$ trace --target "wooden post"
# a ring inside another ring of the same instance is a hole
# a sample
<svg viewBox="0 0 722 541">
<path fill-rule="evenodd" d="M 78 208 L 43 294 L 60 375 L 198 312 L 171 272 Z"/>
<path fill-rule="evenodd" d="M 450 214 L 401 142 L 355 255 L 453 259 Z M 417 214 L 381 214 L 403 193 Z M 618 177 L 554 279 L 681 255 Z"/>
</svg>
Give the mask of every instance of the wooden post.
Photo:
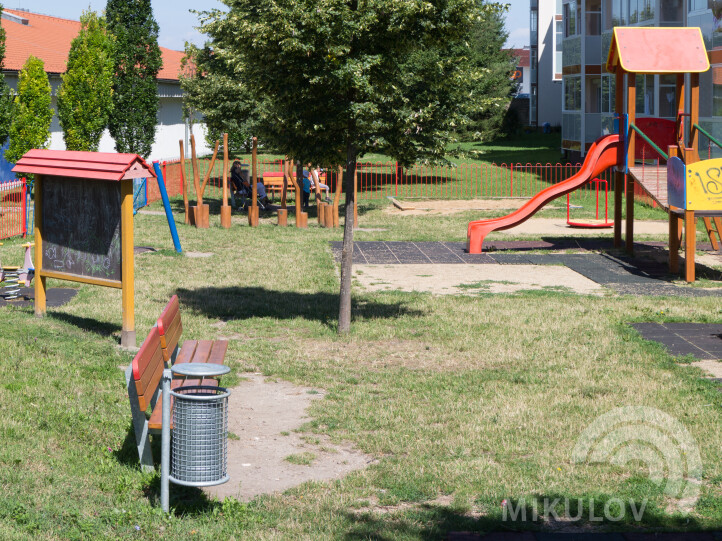
<svg viewBox="0 0 722 541">
<path fill-rule="evenodd" d="M 287 226 L 287 209 L 283 208 L 282 209 L 278 209 L 277 213 L 278 217 L 278 226 L 284 227 Z"/>
<path fill-rule="evenodd" d="M 182 187 L 185 217 L 184 215 L 184 222 L 186 225 L 191 223 L 190 222 L 189 204 L 188 197 L 188 184 L 185 178 L 185 161 L 184 148 L 183 139 L 179 140 L 180 152 L 180 175 Z"/>
<path fill-rule="evenodd" d="M 281 199 L 281 205 L 282 209 L 287 209 L 287 199 L 288 177 L 288 170 L 289 164 L 288 166 L 289 159 L 287 158 L 282 162 L 283 174 L 283 183 Z"/>
<path fill-rule="evenodd" d="M 685 210 L 684 215 L 685 250 L 685 278 L 688 283 L 691 283 L 695 281 L 695 260 L 696 238 L 696 224 L 695 215 L 693 210 Z"/>
<path fill-rule="evenodd" d="M 251 172 L 252 194 L 252 211 L 253 217 L 249 225 L 253 227 L 258 226 L 259 220 L 258 221 L 259 209 L 257 201 L 257 185 L 258 181 L 257 164 L 257 137 L 252 137 L 252 149 Z"/>
<path fill-rule="evenodd" d="M 680 115 L 684 113 L 685 109 L 685 74 L 677 74 L 676 78 L 675 99 L 677 115 L 676 121 L 682 124 L 675 127 L 679 130 L 675 134 L 676 147 L 678 146 L 680 137 L 681 136 L 683 149 L 686 145 L 683 120 Z"/>
<path fill-rule="evenodd" d="M 220 216 L 221 226 L 224 228 L 231 228 L 231 208 L 228 204 L 228 165 L 229 161 L 228 150 L 228 133 L 224 133 L 223 138 L 224 154 L 222 178 L 222 204 L 220 212 Z"/>
<path fill-rule="evenodd" d="M 320 181 L 320 176 L 316 168 L 311 168 L 310 162 L 308 165 L 310 178 L 314 181 L 314 185 L 315 199 L 317 211 L 318 224 L 323 227 L 323 210 L 320 208 L 323 204 L 321 196 Z"/>
<path fill-rule="evenodd" d="M 614 197 L 614 248 L 620 248 L 622 243 L 621 236 L 622 212 L 622 196 L 625 172 L 616 169 L 614 175 L 615 180 Z M 619 65 L 617 68 L 615 86 L 615 109 L 617 114 L 621 116 L 624 112 L 624 73 Z M 619 153 L 620 160 L 626 150 L 620 146 Z M 617 163 L 618 168 L 623 167 L 624 163 Z M 626 137 L 626 134 L 620 134 L 620 138 Z M 620 124 L 620 132 L 623 128 Z M 621 117 L 619 121 L 621 123 Z"/>
<path fill-rule="evenodd" d="M 302 197 L 300 185 L 301 179 L 298 172 L 294 178 L 293 171 L 294 160 L 291 157 L 288 162 L 289 163 L 288 172 L 289 178 L 294 187 L 295 195 L 295 221 L 296 227 L 301 227 L 302 219 L 301 215 L 302 211 Z M 302 172 L 302 166 L 299 161 L 299 165 L 298 169 Z"/>
<path fill-rule="evenodd" d="M 324 227 L 326 227 L 325 216 L 325 210 L 326 204 L 322 202 L 318 202 L 317 205 L 317 214 L 318 222 L 319 226 Z"/>
<path fill-rule="evenodd" d="M 326 204 L 323 206 L 324 212 L 324 225 L 328 228 L 333 228 L 337 226 L 334 223 L 334 213 L 333 215 L 334 209 L 331 204 Z"/>
<path fill-rule="evenodd" d="M 699 73 L 690 73 L 690 121 L 689 146 L 692 150 L 691 155 L 693 161 L 686 161 L 686 165 L 699 161 L 698 147 L 699 137 L 699 133 L 694 125 L 699 123 Z"/>
<path fill-rule="evenodd" d="M 719 249 L 719 245 L 716 236 L 716 231 L 712 223 L 712 219 L 709 217 L 703 217 L 703 220 L 706 231 L 711 243 L 713 250 L 718 251 Z"/>
<path fill-rule="evenodd" d="M 42 209 L 43 187 L 43 177 L 40 175 L 36 175 L 34 187 L 34 238 L 35 246 L 34 253 L 36 278 L 35 279 L 35 317 L 43 317 L 46 313 L 46 278 L 39 275 L 42 269 L 43 239 L 43 218 Z"/>
<path fill-rule="evenodd" d="M 122 314 L 121 348 L 136 348 L 136 338 L 134 320 L 134 242 L 133 219 L 133 179 L 125 179 L 120 181 L 121 197 L 121 260 Z"/>
<path fill-rule="evenodd" d="M 630 173 L 627 177 L 626 210 L 625 235 L 625 247 L 627 252 L 631 254 L 634 249 L 633 245 L 634 229 L 634 189 L 635 183 L 634 178 Z"/>
<path fill-rule="evenodd" d="M 679 270 L 679 232 L 678 228 L 679 224 L 679 216 L 670 208 L 668 217 L 669 219 L 669 236 L 668 240 L 669 250 L 669 267 L 670 273 L 677 273 Z"/>
</svg>

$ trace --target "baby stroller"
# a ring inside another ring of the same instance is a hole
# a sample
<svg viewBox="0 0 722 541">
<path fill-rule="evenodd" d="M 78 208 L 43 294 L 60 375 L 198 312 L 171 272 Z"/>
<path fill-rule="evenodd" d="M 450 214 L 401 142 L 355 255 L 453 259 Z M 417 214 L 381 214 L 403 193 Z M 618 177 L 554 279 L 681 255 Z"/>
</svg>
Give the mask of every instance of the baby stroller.
<svg viewBox="0 0 722 541">
<path fill-rule="evenodd" d="M 243 185 L 239 191 L 235 192 L 231 189 L 231 204 L 235 207 L 247 210 L 252 204 L 252 191 L 250 187 Z M 267 210 L 269 205 L 268 198 L 265 196 L 261 197 L 260 193 L 256 197 L 257 204 L 260 210 Z"/>
</svg>

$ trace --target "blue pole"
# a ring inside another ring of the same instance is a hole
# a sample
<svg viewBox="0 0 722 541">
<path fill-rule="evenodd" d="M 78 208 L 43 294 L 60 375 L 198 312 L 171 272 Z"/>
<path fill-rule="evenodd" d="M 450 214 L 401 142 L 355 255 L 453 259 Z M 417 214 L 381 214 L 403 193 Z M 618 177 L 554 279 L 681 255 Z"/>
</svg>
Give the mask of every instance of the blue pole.
<svg viewBox="0 0 722 541">
<path fill-rule="evenodd" d="M 162 199 L 166 215 L 173 241 L 176 252 L 181 253 L 182 251 L 176 228 L 176 225 L 172 213 L 160 165 L 158 161 L 154 161 L 153 165 Z"/>
</svg>

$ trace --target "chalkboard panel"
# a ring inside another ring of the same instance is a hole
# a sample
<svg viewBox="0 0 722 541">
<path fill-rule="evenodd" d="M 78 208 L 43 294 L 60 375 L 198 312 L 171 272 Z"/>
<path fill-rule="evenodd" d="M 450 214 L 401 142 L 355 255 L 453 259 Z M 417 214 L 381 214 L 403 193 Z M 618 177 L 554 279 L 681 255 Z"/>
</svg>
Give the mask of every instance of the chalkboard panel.
<svg viewBox="0 0 722 541">
<path fill-rule="evenodd" d="M 121 281 L 121 201 L 120 182 L 104 181 L 45 176 L 42 181 L 42 266 L 45 270 L 111 280 Z"/>
</svg>

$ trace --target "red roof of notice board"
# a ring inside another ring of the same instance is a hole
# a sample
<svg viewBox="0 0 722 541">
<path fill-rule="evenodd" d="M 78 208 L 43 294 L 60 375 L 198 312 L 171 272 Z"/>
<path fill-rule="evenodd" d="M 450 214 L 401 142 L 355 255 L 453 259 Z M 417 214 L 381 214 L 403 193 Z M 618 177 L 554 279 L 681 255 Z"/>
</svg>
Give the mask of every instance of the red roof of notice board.
<svg viewBox="0 0 722 541">
<path fill-rule="evenodd" d="M 108 153 L 77 151 L 67 151 L 34 149 L 27 152 L 16 164 L 11 171 L 21 173 L 116 181 L 124 179 L 155 177 L 153 170 L 139 155 L 126 153 Z"/>
<path fill-rule="evenodd" d="M 698 27 L 615 27 L 606 65 L 608 71 L 614 73 L 618 69 L 631 73 L 699 73 L 707 71 L 710 66 L 701 32 Z"/>
</svg>

